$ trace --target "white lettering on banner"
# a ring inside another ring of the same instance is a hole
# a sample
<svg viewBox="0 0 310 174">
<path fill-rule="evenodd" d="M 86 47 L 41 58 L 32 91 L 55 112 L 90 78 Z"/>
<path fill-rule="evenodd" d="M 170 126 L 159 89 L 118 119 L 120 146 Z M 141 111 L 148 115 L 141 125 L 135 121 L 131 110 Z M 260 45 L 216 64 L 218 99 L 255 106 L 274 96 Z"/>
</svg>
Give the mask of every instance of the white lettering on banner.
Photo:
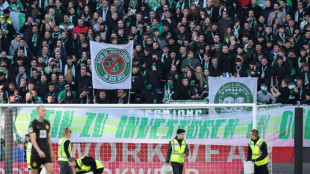
<svg viewBox="0 0 310 174">
<path fill-rule="evenodd" d="M 129 144 L 125 143 L 123 145 L 123 160 L 124 162 L 128 162 L 128 156 L 131 156 L 129 155 L 133 156 L 133 157 L 135 161 L 136 162 L 140 162 L 140 158 L 138 156 L 139 151 L 140 153 L 141 148 L 141 144 L 137 143 L 135 143 L 135 145 L 136 149 L 131 151 L 128 150 L 128 145 Z"/>
<path fill-rule="evenodd" d="M 111 153 L 109 154 L 111 154 L 111 158 L 110 158 L 109 162 L 114 162 L 116 161 L 117 149 L 115 143 L 107 143 L 109 144 L 111 148 L 110 149 Z M 104 144 L 102 143 L 98 143 L 97 145 L 96 143 L 95 151 L 99 153 L 95 153 L 95 158 L 100 161 L 103 161 L 100 155 L 102 154 L 100 152 L 102 148 L 100 147 Z"/>
<path fill-rule="evenodd" d="M 244 152 L 243 147 L 238 146 L 234 146 L 233 145 L 230 149 L 229 155 L 227 159 L 227 162 L 232 162 L 232 161 L 237 159 L 238 160 L 244 161 L 246 160 Z M 238 148 L 238 153 L 240 154 L 237 154 L 239 155 L 235 154 L 236 150 L 236 147 Z"/>
<path fill-rule="evenodd" d="M 199 145 L 194 145 L 193 153 L 191 153 L 190 149 L 189 152 L 189 156 L 187 157 L 189 162 L 195 162 L 197 158 L 199 147 Z"/>
<path fill-rule="evenodd" d="M 77 150 L 77 153 L 79 158 L 85 156 L 83 155 L 87 155 L 89 154 L 89 150 L 91 145 L 91 143 L 86 143 L 83 154 L 81 151 L 81 144 L 75 144 L 77 143 L 73 144 L 72 151 L 73 154 L 75 154 Z"/>
<path fill-rule="evenodd" d="M 101 149 L 100 151 L 102 143 L 97 143 L 95 148 L 95 152 L 98 152 L 96 153 L 95 154 L 95 159 L 100 160 L 98 161 L 103 161 L 100 156 L 101 152 Z"/>
<path fill-rule="evenodd" d="M 211 145 L 206 145 L 205 147 L 206 151 L 205 156 L 205 162 L 211 162 L 211 155 L 219 155 L 219 150 L 211 150 Z"/>
<path fill-rule="evenodd" d="M 249 139 L 248 131 L 252 128 L 252 112 L 248 113 L 240 113 L 217 115 L 203 115 L 198 119 L 199 116 L 187 116 L 165 115 L 156 111 L 156 115 L 161 115 L 158 117 L 151 114 L 151 110 L 145 111 L 118 109 L 56 108 L 49 108 L 46 117 L 51 123 L 50 131 L 52 143 L 58 143 L 62 132 L 66 126 L 70 126 L 73 130 L 71 140 L 72 144 L 81 143 L 84 149 L 86 143 L 136 143 L 167 144 L 170 139 L 174 138 L 177 128 L 182 127 L 187 131 L 185 139 L 187 139 L 190 145 L 198 144 L 201 145 L 208 145 L 247 146 Z M 269 143 L 272 142 L 275 147 L 294 147 L 293 129 L 294 127 L 294 112 L 295 106 L 287 106 L 279 107 L 277 106 L 273 108 L 260 108 L 257 115 L 257 128 L 260 133 L 260 137 Z M 14 124 L 16 131 L 14 136 L 22 139 L 28 132 L 29 124 L 33 116 L 37 114 L 35 108 L 21 108 L 18 113 Z M 305 147 L 310 147 L 310 107 L 304 107 L 303 138 Z M 83 150 L 78 155 L 83 155 Z"/>
<path fill-rule="evenodd" d="M 156 154 L 159 157 L 160 161 L 164 161 L 165 159 L 163 155 L 161 150 L 162 144 L 157 144 L 154 150 L 153 148 L 153 144 L 148 144 L 148 162 L 153 162 L 153 159 Z"/>
<path fill-rule="evenodd" d="M 173 109 L 167 110 L 168 109 L 164 109 L 160 110 L 130 110 L 130 114 L 128 115 L 146 116 L 160 116 L 164 115 L 179 116 L 174 118 L 187 118 L 190 116 L 198 116 L 202 114 L 203 112 L 203 110 L 201 109 L 189 109 L 185 110 L 179 109 Z M 180 117 L 181 116 L 183 117 Z"/>
</svg>

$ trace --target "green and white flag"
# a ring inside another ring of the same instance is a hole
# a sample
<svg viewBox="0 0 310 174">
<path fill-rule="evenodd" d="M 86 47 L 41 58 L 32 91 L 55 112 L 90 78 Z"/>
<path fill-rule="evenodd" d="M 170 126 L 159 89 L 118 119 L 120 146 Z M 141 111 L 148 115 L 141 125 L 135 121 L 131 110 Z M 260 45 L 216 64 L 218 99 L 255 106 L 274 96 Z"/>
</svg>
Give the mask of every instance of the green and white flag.
<svg viewBox="0 0 310 174">
<path fill-rule="evenodd" d="M 131 89 L 131 81 L 132 65 L 133 45 L 132 41 L 125 45 L 104 44 L 96 42 L 90 41 L 90 46 L 92 66 L 93 70 L 92 71 L 92 77 L 93 87 L 97 89 Z"/>
<path fill-rule="evenodd" d="M 10 12 L 10 15 L 14 29 L 18 32 L 20 28 L 24 25 L 25 21 L 25 15 L 24 13 L 16 12 Z"/>
<path fill-rule="evenodd" d="M 257 78 L 232 78 L 214 77 L 210 77 L 209 80 L 209 103 L 213 104 L 216 103 L 226 103 L 224 104 L 233 103 L 239 104 L 242 103 L 256 103 L 257 99 Z M 217 108 L 215 109 L 216 113 L 221 114 L 225 113 L 240 112 L 247 110 L 247 111 L 251 110 L 251 108 L 241 107 L 239 107 L 234 108 Z"/>
</svg>

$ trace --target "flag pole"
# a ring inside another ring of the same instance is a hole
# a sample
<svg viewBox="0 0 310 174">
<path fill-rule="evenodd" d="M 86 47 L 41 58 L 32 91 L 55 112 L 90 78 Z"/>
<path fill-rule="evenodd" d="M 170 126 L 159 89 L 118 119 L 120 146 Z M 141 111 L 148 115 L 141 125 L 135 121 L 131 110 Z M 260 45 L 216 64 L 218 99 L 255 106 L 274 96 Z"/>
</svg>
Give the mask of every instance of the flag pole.
<svg viewBox="0 0 310 174">
<path fill-rule="evenodd" d="M 95 100 L 96 100 L 96 98 L 94 88 L 93 89 L 93 96 Z M 93 101 L 94 101 L 94 100 L 93 99 Z M 96 102 L 97 102 L 98 101 L 96 101 Z"/>
<path fill-rule="evenodd" d="M 130 90 L 132 89 L 129 89 L 128 102 L 129 105 L 130 103 L 130 92 L 131 94 Z"/>
</svg>

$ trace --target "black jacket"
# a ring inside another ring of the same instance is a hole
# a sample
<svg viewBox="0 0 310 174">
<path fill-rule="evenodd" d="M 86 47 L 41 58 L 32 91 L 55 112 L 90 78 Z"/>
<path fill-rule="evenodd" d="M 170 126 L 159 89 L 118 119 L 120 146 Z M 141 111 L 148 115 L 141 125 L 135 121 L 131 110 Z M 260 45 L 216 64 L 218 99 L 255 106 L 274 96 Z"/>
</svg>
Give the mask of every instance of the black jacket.
<svg viewBox="0 0 310 174">
<path fill-rule="evenodd" d="M 9 41 L 7 38 L 8 37 L 3 36 L 0 38 L 1 42 L 0 45 L 1 43 L 0 51 L 3 52 L 1 51 L 6 51 L 6 53 L 9 53 L 9 43 L 8 45 Z"/>
<path fill-rule="evenodd" d="M 217 77 L 221 75 L 221 71 L 219 67 L 220 66 L 214 67 L 211 63 L 211 66 L 210 64 L 208 68 L 210 75 L 210 76 L 215 77 Z"/>
<path fill-rule="evenodd" d="M 260 161 L 264 159 L 264 158 L 268 156 L 267 146 L 266 142 L 263 142 L 260 147 L 261 152 L 262 150 L 262 155 L 258 158 L 254 161 Z M 248 145 L 248 153 L 247 160 L 251 160 L 252 158 L 252 151 L 250 147 L 250 145 Z M 254 139 L 254 146 L 256 143 L 259 139 L 258 137 L 255 141 Z"/>
<path fill-rule="evenodd" d="M 179 100 L 186 100 L 191 99 L 190 92 L 190 91 L 189 87 L 184 87 L 186 86 L 182 85 L 179 90 Z"/>
<path fill-rule="evenodd" d="M 233 59 L 229 54 L 225 54 L 223 53 L 219 56 L 218 61 L 218 65 L 221 71 L 221 73 L 225 72 L 232 73 L 232 69 L 234 62 L 233 64 Z"/>
<path fill-rule="evenodd" d="M 290 70 L 290 69 L 287 63 L 283 62 L 283 64 L 281 66 L 277 65 L 274 66 L 274 70 L 276 74 L 277 78 L 277 79 L 280 83 L 285 77 L 289 76 Z"/>
<path fill-rule="evenodd" d="M 37 88 L 38 96 L 40 96 L 43 100 L 45 96 L 45 94 L 49 91 L 49 87 L 48 83 L 42 84 L 43 83 L 39 83 L 37 86 Z"/>
<path fill-rule="evenodd" d="M 151 67 L 147 69 L 146 74 L 146 80 L 150 83 L 152 84 L 153 89 L 161 88 L 161 80 L 163 77 L 163 72 L 161 66 L 160 67 L 158 64 L 156 72 L 155 70 L 154 72 Z"/>
<path fill-rule="evenodd" d="M 24 24 L 20 29 L 19 32 L 24 34 L 23 35 L 23 36 L 27 44 L 27 45 L 31 45 L 32 35 L 32 26 L 34 25 L 28 24 L 29 25 Z"/>
<path fill-rule="evenodd" d="M 164 162 L 169 163 L 170 161 L 170 159 L 172 151 L 172 145 L 170 140 L 169 143 L 167 152 L 166 161 Z M 189 148 L 187 143 L 186 146 L 184 154 L 186 154 L 187 157 L 189 154 Z M 175 139 L 179 142 L 178 143 L 177 145 L 181 146 L 183 140 L 179 140 L 177 137 L 177 136 L 173 139 Z"/>
<path fill-rule="evenodd" d="M 247 73 L 247 67 L 243 64 L 242 63 L 241 67 L 234 66 L 233 71 L 234 76 L 236 74 L 237 77 L 239 72 L 239 77 L 247 77 L 248 76 Z"/>
</svg>

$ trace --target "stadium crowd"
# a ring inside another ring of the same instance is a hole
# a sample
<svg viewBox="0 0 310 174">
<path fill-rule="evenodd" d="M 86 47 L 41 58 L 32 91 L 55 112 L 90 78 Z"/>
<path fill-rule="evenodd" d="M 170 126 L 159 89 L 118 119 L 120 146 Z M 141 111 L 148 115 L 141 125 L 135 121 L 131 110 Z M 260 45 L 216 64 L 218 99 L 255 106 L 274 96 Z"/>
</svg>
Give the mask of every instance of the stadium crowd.
<svg viewBox="0 0 310 174">
<path fill-rule="evenodd" d="M 200 100 L 208 98 L 208 77 L 258 77 L 258 99 L 260 103 L 272 103 L 295 104 L 298 100 L 304 104 L 310 104 L 309 61 L 310 27 L 310 1 L 274 0 L 135 0 L 0 0 L 0 49 L 1 53 L 0 92 L 0 103 L 144 103 L 159 103 L 170 100 Z M 93 90 L 91 77 L 92 69 L 90 55 L 89 41 L 117 44 L 126 44 L 130 40 L 134 40 L 134 50 L 132 72 L 132 90 Z M 14 27 L 10 15 L 13 12 L 25 13 L 25 24 L 17 31 Z"/>
</svg>

